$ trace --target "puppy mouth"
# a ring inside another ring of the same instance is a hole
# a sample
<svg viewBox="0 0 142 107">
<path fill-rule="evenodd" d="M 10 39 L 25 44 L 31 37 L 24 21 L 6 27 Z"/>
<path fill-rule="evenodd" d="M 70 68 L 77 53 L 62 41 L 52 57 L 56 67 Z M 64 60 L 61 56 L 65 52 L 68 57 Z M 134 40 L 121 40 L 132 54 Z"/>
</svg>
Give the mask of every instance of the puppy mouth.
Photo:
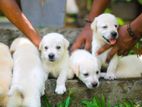
<svg viewBox="0 0 142 107">
<path fill-rule="evenodd" d="M 109 44 L 114 45 L 116 42 L 116 38 L 112 38 L 108 39 L 104 36 L 103 37 Z"/>
<path fill-rule="evenodd" d="M 54 59 L 49 59 L 50 62 L 54 62 L 56 60 Z"/>
</svg>

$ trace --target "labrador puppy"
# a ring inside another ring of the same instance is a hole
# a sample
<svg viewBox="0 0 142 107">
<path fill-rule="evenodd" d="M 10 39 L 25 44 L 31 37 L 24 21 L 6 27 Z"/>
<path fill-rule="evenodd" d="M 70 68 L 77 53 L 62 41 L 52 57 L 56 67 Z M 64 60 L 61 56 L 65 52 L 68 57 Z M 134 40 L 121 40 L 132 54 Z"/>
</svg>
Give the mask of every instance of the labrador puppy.
<svg viewBox="0 0 142 107">
<path fill-rule="evenodd" d="M 142 77 L 142 56 L 132 55 L 127 55 L 129 56 L 125 56 L 121 58 L 120 58 L 116 71 L 116 76 L 118 79 L 121 78 L 138 78 Z"/>
<path fill-rule="evenodd" d="M 101 64 L 97 64 L 100 62 L 98 62 L 96 57 L 95 57 L 90 53 L 88 51 L 81 49 L 79 49 L 75 51 L 71 54 L 70 59 L 71 66 L 72 70 L 81 81 L 89 88 L 93 88 L 98 86 L 99 85 L 100 71 L 100 67 L 99 65 Z"/>
<path fill-rule="evenodd" d="M 43 64 L 44 67 L 48 75 L 49 74 L 53 76 L 53 77 L 57 78 L 56 87 L 55 92 L 58 94 L 63 94 L 66 90 L 65 83 L 67 79 L 68 78 L 72 78 L 73 76 L 73 72 L 72 74 L 69 66 L 69 53 L 68 49 L 69 45 L 69 41 L 66 39 L 65 39 L 63 35 L 58 33 L 50 33 L 46 35 L 45 35 L 41 41 L 39 49 L 41 52 L 41 57 Z"/>
<path fill-rule="evenodd" d="M 8 99 L 8 93 L 11 81 L 12 75 L 13 61 L 11 56 L 10 51 L 8 46 L 2 43 L 0 43 L 0 106 L 5 107 L 6 107 L 6 106 Z"/>
<path fill-rule="evenodd" d="M 108 44 L 112 45 L 115 44 L 118 37 L 118 31 L 117 33 L 118 23 L 116 17 L 111 14 L 105 13 L 106 14 L 102 14 L 95 18 L 91 25 L 91 28 L 93 32 L 92 47 L 92 54 L 96 57 L 97 57 L 100 62 L 100 63 L 102 67 L 103 68 L 107 68 L 107 72 L 104 76 L 105 79 L 109 79 L 111 80 L 116 78 L 116 76 L 114 72 L 116 71 L 117 64 L 118 62 L 118 58 L 117 54 L 115 54 L 109 63 L 109 64 L 106 63 L 106 59 L 108 54 L 110 50 L 110 49 L 106 51 L 100 55 L 97 55 L 97 53 L 98 49 L 102 47 L 103 45 Z"/>
<path fill-rule="evenodd" d="M 9 93 L 9 97 L 8 106 L 6 107 L 41 107 L 40 98 L 44 93 L 45 86 L 46 74 L 43 69 L 41 60 L 40 59 L 38 50 L 31 42 L 31 41 L 26 38 L 16 38 L 12 43 L 10 50 L 13 54 L 14 65 L 12 82 L 11 87 Z"/>
</svg>

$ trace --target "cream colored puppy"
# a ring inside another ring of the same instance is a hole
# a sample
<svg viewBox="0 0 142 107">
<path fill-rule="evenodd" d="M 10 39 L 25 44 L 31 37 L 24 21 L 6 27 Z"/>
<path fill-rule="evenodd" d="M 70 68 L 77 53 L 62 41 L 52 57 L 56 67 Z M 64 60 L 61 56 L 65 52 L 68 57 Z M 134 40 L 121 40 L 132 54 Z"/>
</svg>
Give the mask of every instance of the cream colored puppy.
<svg viewBox="0 0 142 107">
<path fill-rule="evenodd" d="M 100 15 L 94 19 L 93 24 L 92 22 L 91 27 L 93 32 L 92 49 L 92 54 L 96 57 L 97 57 L 100 62 L 102 67 L 106 67 L 107 68 L 107 72 L 104 76 L 105 79 L 115 79 L 116 77 L 115 72 L 117 65 L 118 61 L 118 57 L 116 53 L 114 56 L 109 63 L 108 65 L 106 62 L 107 54 L 109 53 L 110 49 L 106 51 L 100 55 L 99 56 L 96 54 L 99 48 L 100 49 L 103 45 L 107 44 L 106 43 L 111 45 L 115 44 L 118 37 L 118 33 L 117 31 L 118 25 L 116 17 L 111 14 L 102 14 Z"/>
<path fill-rule="evenodd" d="M 58 33 L 50 33 L 46 35 L 45 35 L 42 40 L 40 44 L 39 50 L 41 51 L 41 58 L 45 69 L 47 73 L 47 74 L 51 74 L 53 77 L 57 78 L 56 87 L 55 92 L 58 94 L 63 94 L 66 90 L 65 83 L 67 79 L 68 78 L 72 78 L 73 76 L 73 75 L 70 70 L 69 65 L 69 54 L 68 50 L 69 44 L 68 40 L 64 38 L 64 36 Z"/>
<path fill-rule="evenodd" d="M 118 65 L 117 69 L 116 70 L 116 77 L 119 78 L 133 78 L 142 77 L 142 56 L 133 55 L 129 55 L 129 56 L 122 57 L 119 62 Z"/>
<path fill-rule="evenodd" d="M 12 73 L 13 61 L 11 56 L 10 51 L 8 46 L 2 43 L 0 43 L 0 106 L 5 107 L 6 107 L 7 102 L 8 98 L 8 93 L 11 81 Z"/>
<path fill-rule="evenodd" d="M 96 57 L 95 57 L 87 51 L 85 50 L 77 49 L 79 50 L 74 51 L 71 55 L 70 59 L 71 65 L 73 71 L 80 80 L 89 88 L 93 88 L 98 86 L 99 85 L 100 69 L 98 62 Z"/>
<path fill-rule="evenodd" d="M 14 63 L 13 76 L 11 87 L 9 93 L 9 97 L 8 106 L 6 107 L 41 107 L 40 98 L 44 93 L 46 76 L 45 72 L 43 71 L 42 64 L 40 60 L 38 49 L 27 39 L 25 38 L 18 38 L 13 41 L 13 42 L 10 49 L 13 54 Z"/>
</svg>

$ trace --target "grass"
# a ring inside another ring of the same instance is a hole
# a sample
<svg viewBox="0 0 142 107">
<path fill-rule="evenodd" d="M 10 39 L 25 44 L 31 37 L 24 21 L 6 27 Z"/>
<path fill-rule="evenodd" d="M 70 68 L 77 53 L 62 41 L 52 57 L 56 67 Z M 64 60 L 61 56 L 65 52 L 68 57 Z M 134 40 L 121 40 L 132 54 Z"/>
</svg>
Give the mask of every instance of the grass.
<svg viewBox="0 0 142 107">
<path fill-rule="evenodd" d="M 55 107 L 70 107 L 71 102 L 71 98 L 72 97 L 68 96 L 67 97 L 65 100 L 61 101 L 56 104 L 55 103 Z M 43 96 L 41 102 L 42 106 L 40 107 L 54 107 L 53 104 L 51 104 L 46 96 Z"/>
<path fill-rule="evenodd" d="M 142 103 L 140 104 L 138 104 L 132 101 L 128 100 L 126 100 L 126 99 L 120 102 L 115 103 L 117 104 L 111 105 L 111 104 L 109 99 L 107 99 L 102 95 L 101 97 L 95 96 L 91 99 L 81 99 L 80 101 L 80 105 L 82 105 L 82 107 L 142 107 Z M 68 95 L 64 100 L 59 102 L 53 106 L 53 104 L 51 104 L 46 96 L 43 96 L 42 99 L 42 106 L 40 107 L 70 107 L 72 99 L 71 95 Z"/>
</svg>

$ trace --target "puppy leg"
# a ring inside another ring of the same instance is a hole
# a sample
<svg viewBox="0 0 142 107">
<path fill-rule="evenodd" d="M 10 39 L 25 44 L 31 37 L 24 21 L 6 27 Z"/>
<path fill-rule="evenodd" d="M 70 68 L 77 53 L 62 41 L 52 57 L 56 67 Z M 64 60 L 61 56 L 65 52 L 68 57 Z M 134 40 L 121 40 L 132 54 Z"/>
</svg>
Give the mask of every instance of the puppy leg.
<svg viewBox="0 0 142 107">
<path fill-rule="evenodd" d="M 36 95 L 30 95 L 26 96 L 26 97 L 23 104 L 24 106 L 25 107 L 41 107 L 40 95 L 38 94 L 34 94 Z"/>
<path fill-rule="evenodd" d="M 103 77 L 106 79 L 112 80 L 116 78 L 115 72 L 118 64 L 118 57 L 119 56 L 115 55 L 110 62 L 108 68 L 107 67 L 107 72 L 105 76 Z"/>
<path fill-rule="evenodd" d="M 45 93 L 45 87 L 46 89 L 45 85 L 47 78 L 48 80 L 48 74 L 50 73 L 44 73 L 43 81 L 41 91 L 41 95 L 42 97 Z"/>
<path fill-rule="evenodd" d="M 67 77 L 67 72 L 64 68 L 64 71 L 63 69 L 57 79 L 55 92 L 58 94 L 64 94 L 62 93 L 66 92 L 65 81 L 66 83 Z"/>
</svg>

